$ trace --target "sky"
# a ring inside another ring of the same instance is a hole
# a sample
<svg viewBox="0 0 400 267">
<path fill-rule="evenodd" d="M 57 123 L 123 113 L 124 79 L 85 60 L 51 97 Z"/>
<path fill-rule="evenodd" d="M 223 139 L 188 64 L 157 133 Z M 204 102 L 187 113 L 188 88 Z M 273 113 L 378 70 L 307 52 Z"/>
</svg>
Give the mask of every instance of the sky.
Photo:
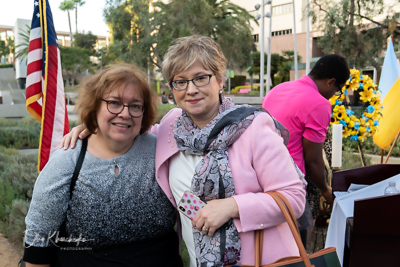
<svg viewBox="0 0 400 267">
<path fill-rule="evenodd" d="M 108 28 L 105 23 L 102 15 L 106 0 L 85 0 L 85 4 L 78 8 L 78 31 L 80 32 L 85 31 L 86 33 L 90 31 L 96 35 L 107 35 Z M 32 20 L 34 0 L 0 0 L 1 11 L 0 18 L 0 25 L 13 26 L 18 18 Z M 53 19 L 56 31 L 62 31 L 69 32 L 68 15 L 66 11 L 61 11 L 59 7 L 62 0 L 49 0 L 51 11 L 52 9 Z M 75 11 L 70 12 L 71 20 L 71 25 L 73 33 L 75 33 Z"/>
</svg>

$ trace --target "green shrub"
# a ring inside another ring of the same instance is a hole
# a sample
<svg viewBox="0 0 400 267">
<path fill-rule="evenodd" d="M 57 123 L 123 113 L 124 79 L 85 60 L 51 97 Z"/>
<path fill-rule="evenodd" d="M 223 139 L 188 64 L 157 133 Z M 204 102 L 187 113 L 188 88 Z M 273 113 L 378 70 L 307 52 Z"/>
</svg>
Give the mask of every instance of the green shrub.
<svg viewBox="0 0 400 267">
<path fill-rule="evenodd" d="M 12 202 L 16 194 L 17 196 L 18 194 L 19 193 L 15 190 L 13 188 L 10 182 L 8 181 L 1 181 L 0 188 L 0 220 L 4 220 L 6 218 L 7 214 L 6 210 L 8 205 L 10 205 Z"/>
<path fill-rule="evenodd" d="M 239 86 L 245 85 L 246 81 L 246 76 L 242 75 L 235 75 L 234 78 L 231 78 L 231 88 L 233 88 Z"/>
<path fill-rule="evenodd" d="M 0 145 L 10 148 L 24 149 L 25 148 L 37 148 L 39 143 L 40 129 L 40 124 L 36 127 L 25 127 L 21 126 L 13 127 L 6 127 L 0 128 Z"/>
<path fill-rule="evenodd" d="M 28 148 L 37 148 L 39 143 L 40 131 L 41 127 L 39 122 L 35 119 L 31 117 L 26 117 L 20 120 L 10 119 L 0 119 L 0 145 L 9 148 L 21 149 Z"/>
<path fill-rule="evenodd" d="M 365 153 L 379 155 L 381 155 L 381 148 L 376 145 L 373 141 L 373 137 L 369 137 L 365 142 L 361 142 L 361 146 L 364 154 Z M 350 149 L 354 152 L 358 152 L 358 143 L 357 141 L 353 141 L 348 138 L 344 138 L 346 139 L 343 139 L 343 147 L 346 147 Z M 391 156 L 398 157 L 400 156 L 400 140 L 398 140 L 398 141 L 395 145 L 391 154 Z M 384 155 L 388 155 L 389 149 L 388 149 L 384 151 Z"/>
<path fill-rule="evenodd" d="M 4 118 L 0 118 L 0 128 L 7 127 L 14 127 L 18 125 L 18 121 L 16 120 L 8 119 Z"/>
<path fill-rule="evenodd" d="M 32 196 L 33 187 L 37 176 L 37 153 L 25 155 L 17 153 L 5 154 L 0 151 L 0 231 L 2 232 L 8 237 L 19 242 L 22 241 L 23 234 L 25 229 L 24 219 L 26 215 Z M 1 151 L 7 151 L 4 147 Z"/>
<path fill-rule="evenodd" d="M 6 237 L 11 238 L 14 242 L 23 246 L 23 242 L 24 232 L 26 227 L 25 222 L 25 218 L 28 212 L 30 202 L 25 200 L 17 199 L 13 200 L 10 206 L 7 206 L 8 220 L 2 227 L 5 231 Z"/>
<path fill-rule="evenodd" d="M 158 104 L 158 108 L 157 113 L 156 123 L 159 123 L 164 116 L 172 109 L 174 108 L 178 108 L 178 106 L 173 104 Z"/>
<path fill-rule="evenodd" d="M 241 85 L 243 86 L 238 86 L 232 89 L 231 92 L 233 94 L 237 94 L 240 90 L 241 89 L 249 89 L 252 87 L 249 85 Z"/>
<path fill-rule="evenodd" d="M 260 92 L 258 91 L 250 91 L 245 95 L 254 96 L 260 96 Z"/>
<path fill-rule="evenodd" d="M 2 64 L 1 63 L 0 68 L 13 68 L 14 67 L 13 64 Z"/>
<path fill-rule="evenodd" d="M 9 148 L 21 149 L 34 148 L 38 148 L 39 144 L 41 125 L 37 120 L 32 117 L 25 117 L 20 120 L 0 118 L 0 145 Z M 70 130 L 77 125 L 78 125 L 78 121 L 69 121 Z"/>
<path fill-rule="evenodd" d="M 359 154 L 354 154 L 354 152 L 349 149 L 345 148 L 345 149 L 342 154 L 342 165 L 341 170 L 346 170 L 351 169 L 364 167 L 362 165 L 361 159 Z M 372 165 L 371 160 L 371 158 L 367 157 L 365 157 L 366 166 L 368 166 Z"/>
<path fill-rule="evenodd" d="M 3 153 L 1 154 L 8 155 L 15 155 L 19 153 L 19 150 L 18 149 L 10 148 L 6 148 L 2 146 L 0 146 L 0 154 Z"/>
</svg>

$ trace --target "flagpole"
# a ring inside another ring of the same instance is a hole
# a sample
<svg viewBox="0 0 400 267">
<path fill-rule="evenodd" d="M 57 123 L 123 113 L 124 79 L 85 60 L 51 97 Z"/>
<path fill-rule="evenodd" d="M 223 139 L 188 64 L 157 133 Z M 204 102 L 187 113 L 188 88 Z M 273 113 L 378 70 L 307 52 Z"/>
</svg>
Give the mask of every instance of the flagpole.
<svg viewBox="0 0 400 267">
<path fill-rule="evenodd" d="M 43 48 L 46 53 L 45 54 L 45 59 L 46 64 L 44 64 L 45 69 L 44 73 L 45 73 L 44 81 L 44 86 L 42 92 L 42 109 L 41 124 L 40 139 L 38 140 L 43 140 L 44 123 L 45 119 L 46 101 L 47 90 L 48 70 L 48 37 L 47 28 L 46 7 L 47 5 L 46 0 L 39 0 L 40 10 L 42 39 L 42 44 L 44 44 Z M 42 148 L 43 142 L 41 141 L 39 142 L 38 157 L 38 172 L 40 173 L 41 169 L 42 153 L 43 153 Z"/>
<path fill-rule="evenodd" d="M 387 163 L 390 156 L 393 150 L 395 145 L 396 145 L 398 138 L 399 140 L 400 133 L 400 129 L 399 132 L 397 134 L 396 138 L 395 138 L 393 143 L 392 144 L 392 145 L 391 149 L 390 149 L 385 161 L 385 165 Z"/>
</svg>

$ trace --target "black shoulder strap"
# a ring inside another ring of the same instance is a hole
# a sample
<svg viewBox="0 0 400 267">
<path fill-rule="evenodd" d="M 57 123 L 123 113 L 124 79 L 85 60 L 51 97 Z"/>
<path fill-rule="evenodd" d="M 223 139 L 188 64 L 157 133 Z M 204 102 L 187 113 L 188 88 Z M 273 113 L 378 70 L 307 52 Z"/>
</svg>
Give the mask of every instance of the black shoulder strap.
<svg viewBox="0 0 400 267">
<path fill-rule="evenodd" d="M 74 189 L 78 176 L 82 166 L 87 148 L 88 140 L 87 138 L 86 138 L 82 140 L 82 145 L 79 157 L 73 174 L 70 186 L 70 200 L 72 197 L 72 193 Z"/>
</svg>

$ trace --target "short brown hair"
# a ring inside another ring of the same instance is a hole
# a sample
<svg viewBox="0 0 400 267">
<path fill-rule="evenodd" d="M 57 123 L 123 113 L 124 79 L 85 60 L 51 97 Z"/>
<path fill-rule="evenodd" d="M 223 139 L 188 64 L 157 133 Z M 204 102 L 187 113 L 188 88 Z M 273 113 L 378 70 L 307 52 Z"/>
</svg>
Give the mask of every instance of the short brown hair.
<svg viewBox="0 0 400 267">
<path fill-rule="evenodd" d="M 223 81 L 225 84 L 226 78 L 226 67 L 227 61 L 219 45 L 214 40 L 209 37 L 198 35 L 194 35 L 192 36 L 182 37 L 175 40 L 173 44 L 169 47 L 162 63 L 162 70 L 167 82 L 171 89 L 171 83 L 175 75 L 184 71 L 185 71 L 197 61 L 199 61 L 205 69 L 211 70 L 216 77 L 218 81 Z"/>
<path fill-rule="evenodd" d="M 139 90 L 144 102 L 143 106 L 144 110 L 140 134 L 147 132 L 147 131 L 154 122 L 156 116 L 157 108 L 154 94 L 149 85 L 145 74 L 137 66 L 128 64 L 117 64 L 108 67 L 91 76 L 87 77 L 81 84 L 78 90 L 78 98 L 76 108 L 80 122 L 84 124 L 90 133 L 94 134 L 98 128 L 97 117 L 97 113 L 100 107 L 103 96 L 116 88 L 124 87 L 129 84 L 133 84 Z"/>
</svg>

